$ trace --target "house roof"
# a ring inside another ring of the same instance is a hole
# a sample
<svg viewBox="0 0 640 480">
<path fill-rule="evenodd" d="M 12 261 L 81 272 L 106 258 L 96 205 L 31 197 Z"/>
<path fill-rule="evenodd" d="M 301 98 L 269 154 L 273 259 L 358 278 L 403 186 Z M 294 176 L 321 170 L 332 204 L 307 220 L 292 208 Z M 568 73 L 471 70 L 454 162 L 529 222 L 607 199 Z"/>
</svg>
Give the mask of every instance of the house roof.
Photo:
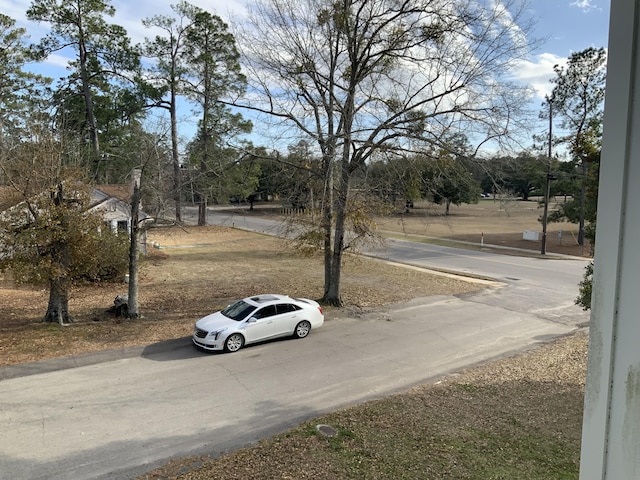
<svg viewBox="0 0 640 480">
<path fill-rule="evenodd" d="M 103 193 L 107 197 L 114 197 L 125 202 L 130 203 L 132 195 L 131 186 L 127 184 L 102 184 L 93 186 L 93 190 Z"/>
<path fill-rule="evenodd" d="M 4 211 L 10 208 L 15 205 L 21 201 L 20 195 L 13 188 L 6 186 L 0 186 L 0 211 Z"/>
<path fill-rule="evenodd" d="M 91 197 L 91 205 L 88 211 L 102 211 L 105 218 L 113 219 L 122 218 L 128 218 L 130 214 L 132 192 L 130 185 L 112 184 L 107 185 L 97 185 L 93 187 Z M 140 210 L 139 213 L 140 219 L 148 219 L 149 217 L 144 211 Z"/>
<path fill-rule="evenodd" d="M 119 211 L 121 216 L 127 215 L 130 211 L 130 203 L 132 194 L 130 185 L 126 184 L 101 184 L 92 187 L 91 196 L 91 201 L 88 211 L 102 210 L 100 211 Z M 20 203 L 22 200 L 15 190 L 6 186 L 0 186 L 0 211 L 5 211 Z M 141 211 L 142 219 L 148 216 Z"/>
</svg>

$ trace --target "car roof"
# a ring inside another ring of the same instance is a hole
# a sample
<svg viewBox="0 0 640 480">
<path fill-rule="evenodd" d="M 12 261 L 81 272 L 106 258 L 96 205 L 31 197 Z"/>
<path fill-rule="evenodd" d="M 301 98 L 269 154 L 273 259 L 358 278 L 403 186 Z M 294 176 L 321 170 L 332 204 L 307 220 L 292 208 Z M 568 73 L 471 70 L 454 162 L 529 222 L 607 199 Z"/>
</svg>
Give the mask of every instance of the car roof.
<svg viewBox="0 0 640 480">
<path fill-rule="evenodd" d="M 292 298 L 286 295 L 276 294 L 264 294 L 245 298 L 245 302 L 258 306 L 262 306 L 273 303 L 285 302 L 296 303 Z"/>
</svg>

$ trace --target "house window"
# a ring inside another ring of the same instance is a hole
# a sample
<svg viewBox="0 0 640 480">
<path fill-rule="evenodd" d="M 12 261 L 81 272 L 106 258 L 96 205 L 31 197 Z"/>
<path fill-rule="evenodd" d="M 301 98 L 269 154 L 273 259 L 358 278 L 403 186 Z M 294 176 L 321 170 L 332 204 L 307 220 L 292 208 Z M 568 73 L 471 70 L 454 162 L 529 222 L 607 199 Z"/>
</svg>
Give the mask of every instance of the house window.
<svg viewBox="0 0 640 480">
<path fill-rule="evenodd" d="M 125 220 L 121 220 L 117 222 L 117 233 L 127 233 L 128 235 L 128 222 Z"/>
</svg>

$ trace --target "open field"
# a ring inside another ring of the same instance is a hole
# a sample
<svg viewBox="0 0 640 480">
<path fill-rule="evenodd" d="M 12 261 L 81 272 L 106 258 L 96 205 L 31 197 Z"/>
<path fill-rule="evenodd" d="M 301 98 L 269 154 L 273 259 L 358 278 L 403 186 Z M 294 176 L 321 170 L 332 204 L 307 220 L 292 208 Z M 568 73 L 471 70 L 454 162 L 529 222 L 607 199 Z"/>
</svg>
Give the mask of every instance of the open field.
<svg viewBox="0 0 640 480">
<path fill-rule="evenodd" d="M 413 208 L 407 211 L 399 206 L 396 213 L 383 217 L 376 218 L 377 230 L 385 236 L 404 237 L 415 240 L 446 242 L 453 246 L 461 246 L 465 248 L 496 246 L 527 250 L 533 255 L 539 254 L 541 250 L 542 226 L 540 219 L 543 213 L 543 209 L 537 200 L 524 201 L 510 199 L 480 199 L 478 204 L 451 205 L 449 214 L 445 216 L 445 207 L 427 202 L 416 202 Z M 590 258 L 592 252 L 588 239 L 583 246 L 577 245 L 578 225 L 566 222 L 548 223 L 546 249 L 547 254 L 559 254 Z M 276 219 L 281 219 L 283 210 L 276 203 L 267 203 L 255 204 L 253 211 L 244 205 L 224 209 L 235 214 L 250 216 L 265 216 Z M 532 241 L 523 239 L 524 232 L 537 232 L 539 241 Z M 563 197 L 551 198 L 549 213 L 558 207 Z"/>
<path fill-rule="evenodd" d="M 119 322 L 105 313 L 118 293 L 126 293 L 126 284 L 82 287 L 74 291 L 69 305 L 77 323 L 66 328 L 38 323 L 46 308 L 47 290 L 14 286 L 7 277 L 0 279 L 0 307 L 4 317 L 0 321 L 0 366 L 104 349 L 146 344 L 189 335 L 195 319 L 223 306 L 235 298 L 263 292 L 283 292 L 313 298 L 322 297 L 323 273 L 321 256 L 305 257 L 289 250 L 282 240 L 230 229 L 212 227 L 184 229 L 176 227 L 150 230 L 148 241 L 160 243 L 161 249 L 149 249 L 150 255 L 142 267 L 140 287 L 141 311 L 145 318 L 136 322 Z M 472 242 L 479 246 L 483 236 L 484 244 L 530 249 L 533 254 L 539 253 L 540 243 L 522 240 L 522 231 L 541 229 L 538 220 L 540 210 L 536 202 L 482 200 L 478 205 L 451 206 L 450 216 L 443 216 L 444 206 L 418 203 L 411 212 L 378 219 L 379 229 L 389 235 L 410 236 Z M 372 308 L 409 298 L 466 291 L 480 287 L 473 284 L 380 263 L 373 260 L 346 256 L 342 291 L 348 309 Z M 577 226 L 566 224 L 550 224 L 547 252 L 586 256 L 590 248 L 577 246 L 574 238 Z M 274 208 L 258 208 L 251 213 L 245 207 L 237 209 L 248 215 L 273 215 Z M 336 310 L 327 309 L 328 318 L 339 314 Z M 558 233 L 561 229 L 563 233 L 561 242 Z"/>
<path fill-rule="evenodd" d="M 539 253 L 541 248 L 541 241 L 523 240 L 524 231 L 536 231 L 542 238 L 542 226 L 539 220 L 544 211 L 536 201 L 528 201 L 481 199 L 477 205 L 451 206 L 449 215 L 445 216 L 443 206 L 417 202 L 410 212 L 379 219 L 378 226 L 381 231 L 429 237 L 489 245 L 526 249 Z M 588 257 L 592 254 L 588 241 L 583 247 L 577 244 L 578 224 L 562 223 L 548 223 L 547 232 L 546 252 Z M 555 208 L 556 201 L 550 203 L 549 212 Z"/>
<path fill-rule="evenodd" d="M 587 339 L 587 334 L 580 333 L 516 356 L 458 372 L 434 384 L 330 414 L 243 450 L 225 455 L 177 460 L 140 478 L 149 479 L 381 479 L 577 479 Z M 117 294 L 126 292 L 126 284 L 85 287 L 75 291 L 69 305 L 77 323 L 67 327 L 38 323 L 46 308 L 48 293 L 43 290 L 15 287 L 7 277 L 0 280 L 0 366 L 104 349 L 147 344 L 190 335 L 194 319 L 225 305 L 234 298 L 261 292 L 283 292 L 317 299 L 322 293 L 322 258 L 304 257 L 287 250 L 281 240 L 224 227 L 151 230 L 148 240 L 158 242 L 162 248 L 151 250 L 141 272 L 140 297 L 143 320 L 118 321 L 105 312 Z M 479 243 L 478 231 L 486 243 L 539 251 L 539 242 L 522 241 L 522 231 L 541 229 L 537 219 L 541 212 L 533 202 L 512 202 L 504 205 L 485 199 L 478 205 L 454 207 L 447 218 L 442 215 L 444 207 L 419 205 L 409 213 L 378 220 L 380 228 L 395 235 L 413 235 Z M 338 321 L 342 313 L 363 314 L 382 305 L 416 297 L 457 293 L 479 289 L 477 284 L 367 259 L 347 256 L 343 281 L 345 310 L 326 308 L 327 321 Z M 586 254 L 587 248 L 576 247 L 571 234 L 563 234 L 562 242 L 556 241 L 559 225 L 551 225 L 547 251 L 575 255 Z M 338 435 L 326 438 L 316 431 L 316 424 L 329 424 Z M 575 226 L 562 225 L 563 232 L 576 231 Z M 267 214 L 259 209 L 251 215 Z"/>
</svg>

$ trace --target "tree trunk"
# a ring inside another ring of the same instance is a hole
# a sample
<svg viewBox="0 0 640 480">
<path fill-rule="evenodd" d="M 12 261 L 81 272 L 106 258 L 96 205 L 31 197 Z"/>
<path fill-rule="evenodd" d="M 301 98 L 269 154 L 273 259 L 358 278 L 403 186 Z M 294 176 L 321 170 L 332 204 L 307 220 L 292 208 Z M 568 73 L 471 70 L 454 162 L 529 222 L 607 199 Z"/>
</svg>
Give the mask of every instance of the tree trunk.
<svg viewBox="0 0 640 480">
<path fill-rule="evenodd" d="M 177 126 L 177 112 L 175 87 L 173 87 L 171 93 L 170 111 L 171 131 L 172 154 L 173 174 L 174 201 L 175 203 L 175 216 L 176 222 L 182 222 L 181 213 L 182 176 L 180 163 L 178 146 L 179 142 Z"/>
<path fill-rule="evenodd" d="M 343 306 L 344 304 L 341 298 L 340 290 L 341 284 L 340 285 L 341 275 L 341 264 L 342 252 L 334 249 L 331 259 L 331 281 L 324 299 L 322 301 L 328 305 L 339 307 Z"/>
<path fill-rule="evenodd" d="M 348 158 L 349 146 L 344 146 L 345 150 L 341 164 L 340 180 L 335 207 L 335 221 L 333 248 L 331 259 L 330 283 L 327 289 L 324 300 L 328 304 L 334 306 L 343 306 L 340 289 L 342 258 L 344 247 L 345 224 L 347 209 L 347 201 L 349 189 L 350 171 L 349 156 Z"/>
<path fill-rule="evenodd" d="M 82 91 L 85 105 L 86 119 L 88 127 L 92 153 L 92 159 L 96 165 L 99 170 L 100 151 L 98 133 L 98 128 L 95 115 L 93 100 L 87 64 L 88 58 L 84 37 L 82 37 L 79 46 L 79 62 Z"/>
<path fill-rule="evenodd" d="M 333 249 L 331 256 L 331 267 L 329 285 L 325 287 L 325 296 L 323 300 L 329 305 L 336 306 L 343 306 L 340 289 L 342 258 L 344 247 L 345 225 L 347 210 L 347 202 L 350 184 L 351 172 L 351 153 L 352 143 L 350 135 L 353 121 L 355 90 L 350 87 L 343 117 L 344 124 L 343 129 L 347 134 L 341 147 L 340 172 L 336 198 L 333 207 L 335 218 Z"/>
<path fill-rule="evenodd" d="M 68 282 L 66 278 L 61 279 L 52 279 L 50 282 L 50 286 L 49 299 L 47 311 L 41 322 L 54 322 L 63 325 L 65 325 L 73 322 L 68 310 Z"/>
<path fill-rule="evenodd" d="M 345 185 L 344 172 L 345 167 L 343 165 L 343 177 L 341 181 L 335 208 L 336 223 L 334 232 L 333 245 L 333 250 L 330 257 L 331 267 L 329 282 L 325 295 L 324 301 L 329 305 L 340 307 L 343 305 L 342 298 L 340 294 L 340 278 L 342 274 L 342 252 L 344 248 L 344 228 L 347 200 L 348 185 Z"/>
<path fill-rule="evenodd" d="M 579 219 L 578 244 L 583 247 L 584 244 L 585 215 L 587 181 L 588 167 L 587 161 L 582 160 L 582 182 L 580 196 Z"/>
<path fill-rule="evenodd" d="M 325 207 L 324 212 L 323 228 L 324 232 L 324 246 L 323 244 L 324 252 L 324 287 L 323 302 L 328 296 L 330 287 L 332 283 L 332 227 L 331 229 L 332 216 L 331 207 Z"/>
<path fill-rule="evenodd" d="M 42 320 L 44 322 L 54 322 L 64 325 L 72 322 L 68 309 L 69 273 L 70 256 L 68 243 L 64 240 L 57 240 L 51 246 L 51 261 L 57 273 L 49 277 L 50 292 L 47 311 Z M 58 208 L 65 203 L 65 197 L 62 183 L 57 185 L 57 190 L 53 196 L 53 202 Z M 68 220 L 65 216 L 64 212 L 60 212 L 55 219 L 60 225 L 63 231 L 68 231 Z"/>
<path fill-rule="evenodd" d="M 205 226 L 206 224 L 206 209 L 207 205 L 206 198 L 204 195 L 200 194 L 200 197 L 198 205 L 198 226 Z"/>
<path fill-rule="evenodd" d="M 207 194 L 204 193 L 208 191 L 207 173 L 209 166 L 209 162 L 210 158 L 209 154 L 209 150 L 211 142 L 211 137 L 209 134 L 209 119 L 210 115 L 209 112 L 210 108 L 209 103 L 209 95 L 205 93 L 203 104 L 203 110 L 201 131 L 202 153 L 200 164 L 200 169 L 199 186 L 198 191 L 199 195 L 198 226 L 206 226 L 206 220 Z"/>
<path fill-rule="evenodd" d="M 325 182 L 324 191 L 322 202 L 322 218 L 321 223 L 324 236 L 323 242 L 324 258 L 324 285 L 323 302 L 328 296 L 332 278 L 332 234 L 333 212 L 333 156 L 326 154 L 323 157 L 323 169 Z"/>
</svg>

